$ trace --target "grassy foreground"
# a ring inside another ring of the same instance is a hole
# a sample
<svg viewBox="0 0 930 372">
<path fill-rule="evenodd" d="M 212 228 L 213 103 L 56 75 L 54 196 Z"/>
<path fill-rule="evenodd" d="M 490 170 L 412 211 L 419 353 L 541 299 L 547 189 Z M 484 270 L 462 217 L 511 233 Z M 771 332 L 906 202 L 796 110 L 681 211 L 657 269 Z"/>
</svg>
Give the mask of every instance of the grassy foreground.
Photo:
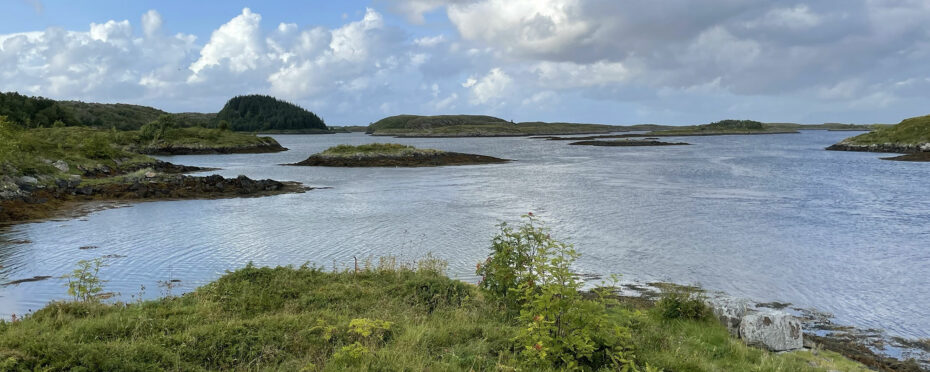
<svg viewBox="0 0 930 372">
<path fill-rule="evenodd" d="M 0 370 L 20 371 L 33 370 L 286 370 L 290 371 L 387 370 L 524 370 L 514 339 L 520 327 L 516 320 L 474 286 L 445 277 L 442 263 L 431 259 L 405 266 L 388 259 L 353 271 L 327 272 L 315 267 L 242 268 L 183 296 L 136 303 L 56 302 L 16 322 L 0 322 Z M 609 321 L 632 330 L 632 351 L 637 365 L 674 371 L 862 371 L 866 369 L 831 352 L 813 350 L 777 355 L 745 346 L 712 319 L 690 320 L 665 320 L 657 309 L 641 309 L 632 304 L 620 303 L 608 308 Z"/>
</svg>

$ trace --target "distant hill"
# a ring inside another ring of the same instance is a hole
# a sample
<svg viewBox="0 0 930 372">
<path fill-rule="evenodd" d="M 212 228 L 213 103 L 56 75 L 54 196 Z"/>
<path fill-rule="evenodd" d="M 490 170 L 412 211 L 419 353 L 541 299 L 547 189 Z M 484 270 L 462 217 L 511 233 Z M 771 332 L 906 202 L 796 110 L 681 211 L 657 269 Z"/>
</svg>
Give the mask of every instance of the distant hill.
<svg viewBox="0 0 930 372">
<path fill-rule="evenodd" d="M 327 127 L 322 119 L 315 114 L 291 103 L 268 96 L 260 95 L 236 96 L 229 100 L 220 112 L 216 114 L 216 121 L 227 121 L 230 129 L 240 131 L 275 131 L 304 130 L 313 129 L 326 131 Z"/>
<path fill-rule="evenodd" d="M 367 134 L 379 135 L 417 137 L 444 137 L 519 136 L 553 134 L 607 133 L 619 129 L 609 125 L 565 123 L 553 123 L 535 122 L 515 123 L 502 119 L 490 116 L 478 115 L 442 115 L 430 116 L 408 115 L 398 115 L 385 118 L 368 126 Z"/>
<path fill-rule="evenodd" d="M 65 125 L 79 125 L 81 124 L 72 111 L 67 108 L 60 102 L 46 98 L 40 97 L 32 97 L 13 92 L 8 93 L 0 93 L 0 116 L 5 116 L 10 120 L 26 127 L 51 127 L 58 121 Z"/>
<path fill-rule="evenodd" d="M 59 104 L 66 109 L 73 113 L 77 120 L 76 125 L 108 128 L 113 127 L 119 130 L 136 130 L 149 123 L 168 113 L 158 109 L 146 106 L 126 104 L 114 104 L 88 103 L 77 101 L 60 101 Z"/>
</svg>

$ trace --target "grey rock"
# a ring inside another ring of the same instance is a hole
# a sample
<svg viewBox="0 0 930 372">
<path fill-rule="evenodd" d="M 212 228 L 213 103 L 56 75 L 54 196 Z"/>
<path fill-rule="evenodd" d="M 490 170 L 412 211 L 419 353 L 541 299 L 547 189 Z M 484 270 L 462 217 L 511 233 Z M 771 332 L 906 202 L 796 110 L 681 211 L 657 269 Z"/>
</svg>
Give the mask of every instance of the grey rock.
<svg viewBox="0 0 930 372">
<path fill-rule="evenodd" d="M 145 178 L 155 178 L 157 175 L 157 173 L 153 172 L 149 171 L 151 172 L 147 172 L 144 174 Z"/>
<path fill-rule="evenodd" d="M 708 305 L 712 308 L 714 314 L 718 319 L 725 326 L 732 336 L 738 337 L 740 326 L 742 319 L 747 313 L 749 306 L 748 300 L 744 299 L 728 297 L 719 297 L 717 298 L 711 298 L 707 300 Z"/>
<path fill-rule="evenodd" d="M 26 185 L 35 185 L 38 183 L 38 179 L 34 177 L 28 176 L 22 176 L 17 180 L 17 184 L 21 186 Z"/>
<path fill-rule="evenodd" d="M 777 311 L 762 311 L 745 315 L 740 323 L 739 334 L 746 344 L 767 349 L 771 351 L 787 351 L 803 348 L 803 335 L 802 326 L 799 320 L 788 313 Z"/>
<path fill-rule="evenodd" d="M 70 168 L 67 162 L 60 160 L 53 162 L 52 165 L 53 166 L 62 172 L 67 172 L 71 169 Z"/>
</svg>

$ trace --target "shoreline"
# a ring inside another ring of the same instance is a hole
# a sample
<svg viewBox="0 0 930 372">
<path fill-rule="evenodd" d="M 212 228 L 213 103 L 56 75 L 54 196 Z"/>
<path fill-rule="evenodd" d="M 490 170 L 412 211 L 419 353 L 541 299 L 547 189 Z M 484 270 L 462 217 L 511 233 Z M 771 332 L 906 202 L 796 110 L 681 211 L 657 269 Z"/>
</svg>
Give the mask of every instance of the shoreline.
<svg viewBox="0 0 930 372">
<path fill-rule="evenodd" d="M 902 155 L 890 157 L 881 157 L 882 160 L 923 162 L 930 162 L 930 143 L 904 145 L 891 143 L 880 144 L 860 145 L 841 142 L 827 147 L 824 150 L 833 151 L 866 152 L 881 153 L 902 154 Z"/>
<path fill-rule="evenodd" d="M 180 174 L 155 174 L 149 173 L 142 178 L 117 182 L 103 182 L 95 184 L 68 182 L 58 186 L 32 190 L 26 195 L 0 200 L 0 227 L 65 218 L 77 218 L 97 211 L 125 206 L 140 202 L 184 200 L 203 200 L 269 196 L 290 193 L 301 193 L 314 189 L 297 182 L 281 182 L 268 179 L 264 180 L 253 180 L 247 177 L 227 178 L 218 175 L 204 176 L 192 176 Z"/>
<path fill-rule="evenodd" d="M 341 156 L 328 156 L 312 155 L 299 163 L 283 164 L 289 166 L 314 166 L 337 167 L 426 167 L 487 164 L 494 164 L 511 162 L 512 160 L 481 155 L 452 152 L 441 152 L 439 153 L 417 153 L 399 156 L 387 155 Z"/>
<path fill-rule="evenodd" d="M 274 153 L 288 151 L 289 149 L 282 146 L 275 141 L 274 143 L 269 143 L 257 145 L 225 147 L 195 146 L 174 146 L 170 145 L 154 147 L 145 147 L 131 150 L 134 152 L 146 155 L 168 156 L 181 155 L 212 155 L 235 154 L 253 154 Z"/>
<path fill-rule="evenodd" d="M 714 291 L 694 286 L 663 282 L 640 282 L 634 280 L 618 283 L 614 291 L 617 296 L 631 302 L 653 304 L 658 301 L 665 292 L 680 289 L 689 290 L 704 296 L 708 304 L 723 302 L 744 301 L 750 308 L 762 311 L 770 310 L 787 312 L 800 320 L 803 325 L 804 349 L 823 349 L 836 352 L 871 368 L 876 368 L 882 371 L 909 372 L 930 371 L 930 340 L 908 339 L 887 334 L 884 330 L 866 329 L 834 323 L 832 314 L 822 312 L 815 309 L 799 307 L 790 303 L 774 302 L 759 302 L 746 298 L 735 297 L 721 291 Z M 600 279 L 600 275 L 589 275 L 593 279 Z M 900 357 L 909 357 L 911 361 Z M 884 351 L 890 348 L 893 352 Z"/>
</svg>

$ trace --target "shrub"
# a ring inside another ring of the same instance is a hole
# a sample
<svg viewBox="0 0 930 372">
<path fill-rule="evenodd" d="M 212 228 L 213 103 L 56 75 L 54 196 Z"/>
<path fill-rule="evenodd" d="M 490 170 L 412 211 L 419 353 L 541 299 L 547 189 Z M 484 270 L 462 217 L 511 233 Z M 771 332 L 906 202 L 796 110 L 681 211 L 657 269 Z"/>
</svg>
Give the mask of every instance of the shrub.
<svg viewBox="0 0 930 372">
<path fill-rule="evenodd" d="M 81 153 L 88 158 L 97 159 L 111 159 L 117 155 L 117 151 L 110 143 L 110 142 L 106 136 L 102 134 L 94 134 L 84 139 L 84 140 L 81 146 Z"/>
<path fill-rule="evenodd" d="M 96 295 L 103 291 L 102 285 L 103 281 L 99 278 L 99 271 L 101 267 L 107 266 L 100 257 L 92 260 L 82 260 L 78 262 L 78 266 L 71 274 L 67 276 L 68 282 L 68 294 L 72 296 L 75 300 L 84 302 L 93 301 L 97 299 Z"/>
<path fill-rule="evenodd" d="M 604 302 L 584 299 L 580 291 L 582 283 L 570 267 L 579 255 L 570 245 L 551 238 L 548 230 L 541 226 L 535 217 L 530 214 L 523 217 L 528 221 L 515 230 L 505 224 L 501 224 L 501 233 L 493 239 L 492 253 L 484 265 L 478 265 L 477 271 L 482 277 L 480 287 L 512 312 L 518 311 L 517 320 L 522 326 L 514 340 L 521 359 L 531 369 L 557 368 L 567 370 L 613 368 L 635 368 L 628 346 L 630 342 L 630 330 L 609 320 Z"/>
<path fill-rule="evenodd" d="M 656 307 L 665 319 L 688 319 L 695 320 L 707 318 L 711 312 L 705 303 L 703 297 L 692 291 L 681 289 L 673 289 L 663 295 L 661 299 L 657 302 Z"/>
</svg>

